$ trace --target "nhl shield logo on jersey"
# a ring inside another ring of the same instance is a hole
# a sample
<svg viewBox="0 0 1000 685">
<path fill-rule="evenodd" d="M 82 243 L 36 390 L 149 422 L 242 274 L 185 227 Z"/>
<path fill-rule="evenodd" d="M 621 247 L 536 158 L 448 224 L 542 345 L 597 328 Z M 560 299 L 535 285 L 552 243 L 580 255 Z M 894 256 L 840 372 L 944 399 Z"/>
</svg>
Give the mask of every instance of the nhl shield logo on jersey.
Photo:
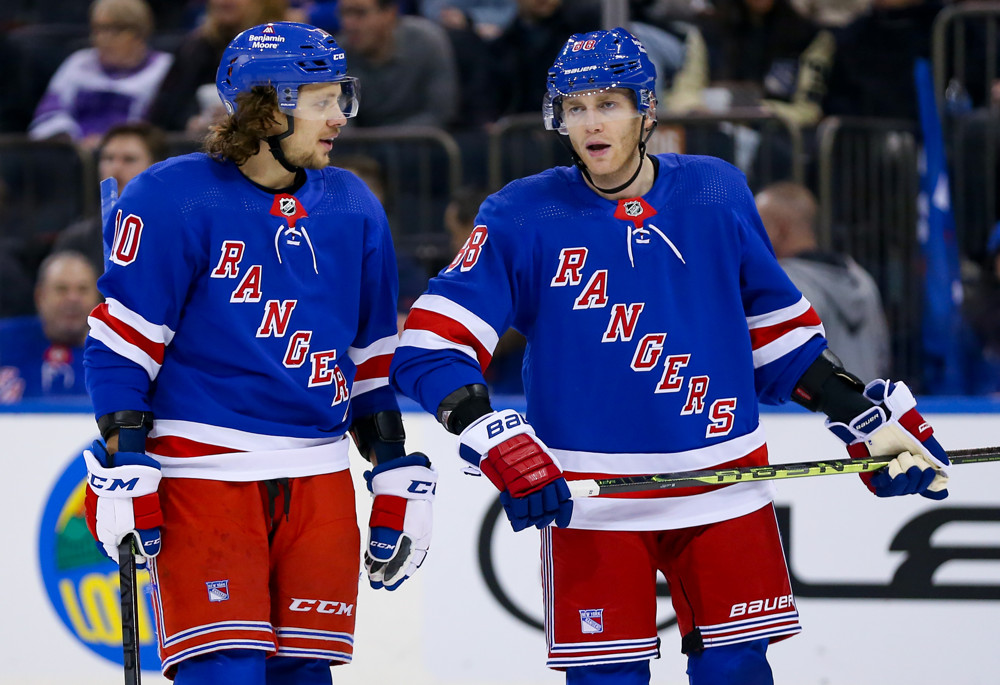
<svg viewBox="0 0 1000 685">
<path fill-rule="evenodd" d="M 298 220 L 302 218 L 308 217 L 308 213 L 302 207 L 300 202 L 293 195 L 287 194 L 277 194 L 275 198 L 269 213 L 274 216 L 287 220 L 289 227 L 294 228 Z"/>
<path fill-rule="evenodd" d="M 615 218 L 626 221 L 632 221 L 636 228 L 642 227 L 645 220 L 657 214 L 656 210 L 647 203 L 642 197 L 637 198 L 628 198 L 619 200 L 614 213 Z"/>
<path fill-rule="evenodd" d="M 581 632 L 587 634 L 602 633 L 604 629 L 603 620 L 603 609 L 590 609 L 588 610 L 579 610 L 581 622 Z"/>
</svg>

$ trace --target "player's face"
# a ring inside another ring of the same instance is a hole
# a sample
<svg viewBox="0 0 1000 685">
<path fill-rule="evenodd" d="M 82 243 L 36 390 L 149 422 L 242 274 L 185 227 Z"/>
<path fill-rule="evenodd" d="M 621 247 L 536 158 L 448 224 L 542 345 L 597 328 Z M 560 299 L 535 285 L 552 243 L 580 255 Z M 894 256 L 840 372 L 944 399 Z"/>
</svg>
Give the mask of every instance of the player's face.
<svg viewBox="0 0 1000 685">
<path fill-rule="evenodd" d="M 613 180 L 623 175 L 625 179 L 633 172 L 638 161 L 638 145 L 640 138 L 641 121 L 631 91 L 624 89 L 614 89 L 606 91 L 564 97 L 562 101 L 562 118 L 567 128 L 571 144 L 584 163 L 597 185 L 606 187 L 619 184 Z"/>
<path fill-rule="evenodd" d="M 113 177 L 117 180 L 119 192 L 121 192 L 129 181 L 152 164 L 153 160 L 142 138 L 138 135 L 129 133 L 111 137 L 101 149 L 99 159 L 99 175 L 101 179 Z"/>
<path fill-rule="evenodd" d="M 305 168 L 320 169 L 329 165 L 329 156 L 334 141 L 347 120 L 339 105 L 342 88 L 339 83 L 307 84 L 299 89 L 297 111 L 316 113 L 321 112 L 321 116 L 295 116 L 294 133 L 281 143 L 286 159 L 293 165 Z"/>
<path fill-rule="evenodd" d="M 88 331 L 87 317 L 100 300 L 96 285 L 96 276 L 91 266 L 85 260 L 75 257 L 66 256 L 53 261 L 46 269 L 36 289 L 35 302 L 46 335 L 51 342 L 73 345 L 81 345 Z"/>
</svg>

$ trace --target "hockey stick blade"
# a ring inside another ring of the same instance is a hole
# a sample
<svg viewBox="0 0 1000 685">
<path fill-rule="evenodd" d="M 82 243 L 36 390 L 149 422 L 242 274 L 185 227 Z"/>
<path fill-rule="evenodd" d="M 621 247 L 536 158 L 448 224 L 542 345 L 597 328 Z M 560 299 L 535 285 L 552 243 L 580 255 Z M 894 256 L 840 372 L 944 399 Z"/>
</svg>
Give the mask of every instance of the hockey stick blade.
<svg viewBox="0 0 1000 685">
<path fill-rule="evenodd" d="M 840 459 L 720 469 L 715 469 L 601 479 L 584 479 L 567 481 L 573 498 L 595 497 L 599 495 L 734 484 L 740 482 L 786 479 L 839 474 L 872 472 L 887 465 L 895 457 L 884 456 L 853 459 Z M 951 451 L 947 453 L 952 465 L 957 465 L 1000 461 L 1000 447 L 986 447 Z"/>
<path fill-rule="evenodd" d="M 138 626 L 138 606 L 136 561 L 132 545 L 133 535 L 128 535 L 118 546 L 121 607 L 122 638 L 124 662 L 124 677 L 125 685 L 140 685 L 140 660 Z"/>
</svg>

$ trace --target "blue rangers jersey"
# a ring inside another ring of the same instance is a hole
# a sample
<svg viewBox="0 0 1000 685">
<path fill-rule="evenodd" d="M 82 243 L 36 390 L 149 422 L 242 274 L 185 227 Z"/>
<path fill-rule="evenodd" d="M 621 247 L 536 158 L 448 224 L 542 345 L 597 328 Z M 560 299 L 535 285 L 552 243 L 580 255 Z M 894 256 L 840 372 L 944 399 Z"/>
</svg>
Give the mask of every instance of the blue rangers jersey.
<svg viewBox="0 0 1000 685">
<path fill-rule="evenodd" d="M 243 481 L 326 473 L 348 468 L 346 432 L 354 417 L 399 408 L 388 382 L 389 363 L 397 341 L 395 259 L 385 213 L 358 177 L 341 169 L 306 170 L 306 182 L 293 194 L 268 192 L 247 180 L 234 164 L 196 153 L 156 164 L 129 183 L 104 227 L 111 246 L 108 269 L 98 282 L 106 301 L 91 314 L 86 353 L 87 383 L 97 416 L 125 409 L 152 411 L 155 422 L 147 440 L 147 451 L 160 461 L 164 476 Z"/>
<path fill-rule="evenodd" d="M 803 373 L 826 346 L 820 319 L 778 265 L 742 173 L 727 163 L 710 157 L 661 155 L 656 182 L 644 197 L 610 202 L 591 191 L 576 168 L 557 168 L 513 183 L 484 201 L 469 239 L 454 261 L 436 277 L 410 313 L 390 373 L 398 388 L 433 413 L 446 395 L 466 384 L 480 383 L 500 335 L 511 325 L 528 338 L 523 370 L 528 419 L 571 480 L 768 463 L 757 403 L 784 403 Z M 770 482 L 586 499 L 575 504 L 571 528 L 650 530 L 686 527 L 732 518 L 760 508 L 773 498 Z"/>
</svg>

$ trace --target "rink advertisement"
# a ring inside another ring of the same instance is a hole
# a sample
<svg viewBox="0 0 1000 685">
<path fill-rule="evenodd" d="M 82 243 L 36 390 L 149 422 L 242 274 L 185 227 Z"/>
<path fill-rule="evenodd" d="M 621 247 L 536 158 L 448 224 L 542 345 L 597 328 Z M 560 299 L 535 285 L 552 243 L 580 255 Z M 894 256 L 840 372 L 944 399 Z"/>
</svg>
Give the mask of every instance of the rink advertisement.
<svg viewBox="0 0 1000 685">
<path fill-rule="evenodd" d="M 776 504 L 793 585 L 792 598 L 747 598 L 746 612 L 754 612 L 753 601 L 794 603 L 801 616 L 803 633 L 768 650 L 777 682 L 801 685 L 861 685 L 905 682 L 909 685 L 988 685 L 1000 670 L 1000 652 L 993 647 L 1000 623 L 1000 463 L 952 467 L 949 499 L 939 502 L 912 497 L 881 500 L 871 496 L 854 475 L 832 475 L 778 483 Z M 440 473 L 432 548 L 423 568 L 395 592 L 373 591 L 362 575 L 354 663 L 333 670 L 336 685 L 403 682 L 419 685 L 455 684 L 558 685 L 562 674 L 546 670 L 540 587 L 539 537 L 535 532 L 511 533 L 489 480 L 464 475 L 455 453 L 457 442 L 425 414 L 405 414 L 409 448 L 429 453 Z M 102 557 L 90 540 L 82 518 L 83 467 L 79 452 L 94 438 L 94 419 L 84 414 L 0 414 L 9 487 L 0 502 L 4 556 L 0 601 L 6 613 L 0 683 L 87 685 L 120 681 L 122 672 L 116 565 Z M 842 447 L 815 416 L 796 411 L 763 416 L 774 463 L 843 457 Z M 944 446 L 951 449 L 1000 445 L 1000 421 L 994 404 L 929 403 L 926 413 Z M 652 663 L 653 683 L 685 683 L 684 663 L 668 589 L 662 578 L 658 588 L 658 617 L 661 658 Z M 159 674 L 149 596 L 142 592 L 139 617 L 144 683 L 167 683 Z M 607 619 L 598 612 L 581 618 L 581 630 L 599 630 Z M 359 518 L 366 522 L 369 500 L 363 484 L 357 487 Z M 353 472 L 360 484 L 364 464 L 355 454 Z"/>
</svg>

